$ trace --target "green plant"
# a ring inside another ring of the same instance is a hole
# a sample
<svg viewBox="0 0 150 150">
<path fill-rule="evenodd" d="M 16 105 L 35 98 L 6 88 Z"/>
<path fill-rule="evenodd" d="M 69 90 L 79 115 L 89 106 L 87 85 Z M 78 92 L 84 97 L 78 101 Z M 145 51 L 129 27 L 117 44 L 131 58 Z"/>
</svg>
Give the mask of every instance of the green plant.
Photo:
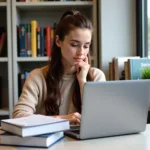
<svg viewBox="0 0 150 150">
<path fill-rule="evenodd" d="M 143 68 L 141 74 L 141 78 L 144 79 L 150 79 L 150 67 L 145 67 L 147 68 Z"/>
</svg>

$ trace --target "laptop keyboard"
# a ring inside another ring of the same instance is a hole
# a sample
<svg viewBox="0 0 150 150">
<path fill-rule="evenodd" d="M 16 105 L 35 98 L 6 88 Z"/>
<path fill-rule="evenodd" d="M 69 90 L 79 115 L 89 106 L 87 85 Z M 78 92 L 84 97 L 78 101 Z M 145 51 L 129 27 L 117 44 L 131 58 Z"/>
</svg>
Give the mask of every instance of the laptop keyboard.
<svg viewBox="0 0 150 150">
<path fill-rule="evenodd" d="M 80 133 L 80 130 L 72 130 L 71 132 L 78 134 Z"/>
<path fill-rule="evenodd" d="M 71 125 L 70 127 L 70 131 L 74 133 L 79 134 L 80 132 L 80 125 Z"/>
<path fill-rule="evenodd" d="M 70 128 L 70 130 L 79 130 L 80 129 L 80 125 L 71 125 Z"/>
</svg>

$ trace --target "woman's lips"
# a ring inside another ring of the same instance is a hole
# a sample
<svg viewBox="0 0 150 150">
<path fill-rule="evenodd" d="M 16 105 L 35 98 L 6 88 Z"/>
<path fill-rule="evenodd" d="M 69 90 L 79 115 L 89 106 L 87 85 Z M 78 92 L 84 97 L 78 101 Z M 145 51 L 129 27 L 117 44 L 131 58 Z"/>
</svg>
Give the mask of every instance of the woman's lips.
<svg viewBox="0 0 150 150">
<path fill-rule="evenodd" d="M 84 59 L 80 58 L 74 58 L 75 61 L 78 62 L 82 61 Z"/>
</svg>

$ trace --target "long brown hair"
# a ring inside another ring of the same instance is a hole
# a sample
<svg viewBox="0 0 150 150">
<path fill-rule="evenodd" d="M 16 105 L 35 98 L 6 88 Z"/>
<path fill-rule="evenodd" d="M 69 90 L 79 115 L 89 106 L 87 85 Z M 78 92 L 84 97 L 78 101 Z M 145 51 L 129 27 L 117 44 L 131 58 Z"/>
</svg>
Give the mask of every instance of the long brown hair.
<svg viewBox="0 0 150 150">
<path fill-rule="evenodd" d="M 59 108 L 61 104 L 61 95 L 60 90 L 62 77 L 64 72 L 64 69 L 61 60 L 61 51 L 59 47 L 56 45 L 55 40 L 55 38 L 53 44 L 52 49 L 52 53 L 50 59 L 48 63 L 48 71 L 46 75 L 47 93 L 47 97 L 45 101 L 44 102 L 46 113 L 48 115 L 59 115 Z M 74 10 L 68 10 L 70 11 L 66 11 L 62 16 L 59 22 L 56 27 L 55 32 L 55 36 L 58 35 L 60 40 L 63 41 L 66 35 L 68 35 L 70 31 L 74 30 L 75 28 L 88 29 L 92 31 L 92 25 L 90 21 L 84 16 L 79 12 Z M 75 107 L 80 114 L 81 111 L 81 102 L 80 89 L 79 84 L 77 78 L 75 81 L 75 89 L 73 93 L 72 99 Z M 90 80 L 89 73 L 87 77 L 89 81 Z M 89 58 L 89 53 L 88 56 Z"/>
</svg>

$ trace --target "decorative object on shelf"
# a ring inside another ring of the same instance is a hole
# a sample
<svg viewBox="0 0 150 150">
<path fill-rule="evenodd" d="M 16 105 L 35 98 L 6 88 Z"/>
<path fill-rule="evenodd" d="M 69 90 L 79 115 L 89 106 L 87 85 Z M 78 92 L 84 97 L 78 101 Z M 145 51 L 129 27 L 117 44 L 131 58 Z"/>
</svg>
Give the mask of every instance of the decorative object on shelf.
<svg viewBox="0 0 150 150">
<path fill-rule="evenodd" d="M 145 67 L 147 68 L 143 68 L 141 72 L 141 78 L 144 79 L 150 79 L 150 67 Z"/>
</svg>

